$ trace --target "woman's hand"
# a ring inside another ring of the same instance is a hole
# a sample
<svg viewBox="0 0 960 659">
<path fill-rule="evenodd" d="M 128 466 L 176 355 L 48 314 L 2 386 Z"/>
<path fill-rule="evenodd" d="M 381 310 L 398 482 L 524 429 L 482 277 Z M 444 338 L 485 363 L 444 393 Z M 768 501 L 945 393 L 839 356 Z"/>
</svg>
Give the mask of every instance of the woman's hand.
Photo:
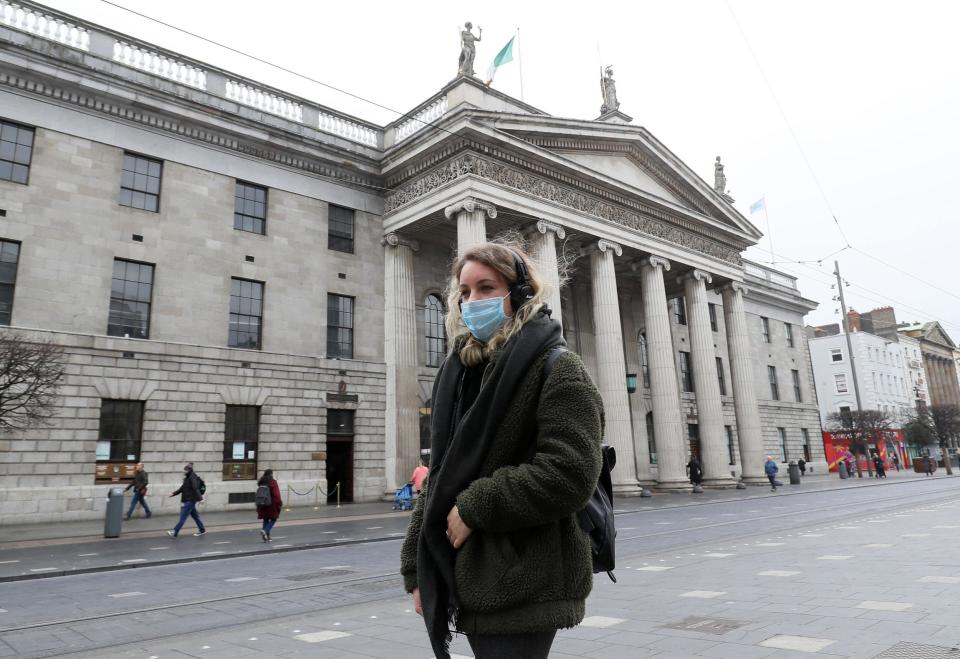
<svg viewBox="0 0 960 659">
<path fill-rule="evenodd" d="M 414 606 L 415 612 L 419 615 L 423 615 L 420 597 L 420 592 L 418 587 L 413 590 Z"/>
<path fill-rule="evenodd" d="M 447 517 L 448 528 L 446 533 L 449 541 L 455 549 L 459 549 L 466 541 L 472 533 L 472 529 L 464 523 L 459 514 L 458 507 L 454 506 Z"/>
</svg>

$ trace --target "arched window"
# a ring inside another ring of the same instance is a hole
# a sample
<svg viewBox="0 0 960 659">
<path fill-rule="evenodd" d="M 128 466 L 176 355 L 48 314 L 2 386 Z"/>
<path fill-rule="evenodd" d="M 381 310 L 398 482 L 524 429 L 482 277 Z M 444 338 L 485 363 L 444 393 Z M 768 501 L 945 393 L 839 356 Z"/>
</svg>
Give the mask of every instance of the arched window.
<svg viewBox="0 0 960 659">
<path fill-rule="evenodd" d="M 561 313 L 564 338 L 569 349 L 575 352 L 580 352 L 578 327 L 576 321 L 575 296 L 573 290 L 569 287 L 565 287 L 561 292 Z"/>
<path fill-rule="evenodd" d="M 435 294 L 429 294 L 425 300 L 425 316 L 426 364 L 430 367 L 439 367 L 445 356 L 447 348 L 447 342 L 444 324 L 444 306 L 440 297 Z"/>
<path fill-rule="evenodd" d="M 653 413 L 652 411 L 646 414 L 646 426 L 649 458 L 650 464 L 657 464 L 657 457 L 654 430 Z"/>
<path fill-rule="evenodd" d="M 638 335 L 638 339 L 643 387 L 648 388 L 650 387 L 650 383 L 648 359 L 647 341 L 644 332 L 641 331 Z"/>
</svg>

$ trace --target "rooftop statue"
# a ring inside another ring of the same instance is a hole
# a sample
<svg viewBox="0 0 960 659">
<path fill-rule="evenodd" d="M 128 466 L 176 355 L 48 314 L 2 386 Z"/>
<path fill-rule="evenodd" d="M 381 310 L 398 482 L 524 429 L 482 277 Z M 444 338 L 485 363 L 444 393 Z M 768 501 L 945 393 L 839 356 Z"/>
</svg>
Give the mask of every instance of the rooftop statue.
<svg viewBox="0 0 960 659">
<path fill-rule="evenodd" d="M 721 157 L 717 155 L 715 165 L 715 183 L 714 187 L 716 192 L 720 193 L 721 195 L 726 193 L 726 186 L 727 180 L 724 171 L 724 166 L 721 162 Z"/>
<path fill-rule="evenodd" d="M 613 76 L 613 71 L 612 66 L 607 66 L 601 78 L 601 88 L 603 99 L 603 104 L 601 107 L 601 115 L 618 110 L 620 104 L 617 99 L 616 85 Z"/>
<path fill-rule="evenodd" d="M 478 26 L 479 34 L 475 37 L 472 32 L 472 23 L 468 21 L 464 26 L 465 29 L 461 31 L 461 53 L 459 59 L 459 66 L 458 75 L 472 77 L 475 73 L 473 68 L 476 51 L 475 42 L 480 42 L 482 35 L 482 27 Z"/>
</svg>

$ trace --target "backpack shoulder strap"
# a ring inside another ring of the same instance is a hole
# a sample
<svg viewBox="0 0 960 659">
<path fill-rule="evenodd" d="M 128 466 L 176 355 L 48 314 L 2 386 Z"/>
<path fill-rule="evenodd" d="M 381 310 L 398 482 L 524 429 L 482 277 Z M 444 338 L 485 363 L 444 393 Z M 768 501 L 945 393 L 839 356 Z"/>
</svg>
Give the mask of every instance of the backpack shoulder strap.
<svg viewBox="0 0 960 659">
<path fill-rule="evenodd" d="M 545 382 L 552 370 L 556 362 L 563 353 L 567 352 L 567 348 L 558 345 L 551 348 L 543 366 L 543 381 Z"/>
</svg>

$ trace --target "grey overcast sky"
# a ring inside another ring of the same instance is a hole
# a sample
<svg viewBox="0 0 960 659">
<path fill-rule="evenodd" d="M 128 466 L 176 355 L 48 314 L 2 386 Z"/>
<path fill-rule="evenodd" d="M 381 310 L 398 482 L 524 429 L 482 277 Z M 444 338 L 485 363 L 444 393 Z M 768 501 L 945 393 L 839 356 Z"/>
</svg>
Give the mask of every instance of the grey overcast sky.
<svg viewBox="0 0 960 659">
<path fill-rule="evenodd" d="M 551 115 L 589 119 L 599 115 L 599 64 L 613 64 L 621 107 L 711 184 L 714 158 L 721 154 L 736 207 L 771 238 L 778 267 L 799 277 L 801 293 L 821 304 L 807 319 L 812 325 L 837 321 L 830 283 L 834 260 L 816 261 L 846 246 L 833 220 L 835 214 L 853 249 L 839 253 L 850 305 L 862 311 L 890 303 L 904 321 L 938 319 L 960 343 L 960 203 L 957 199 L 960 145 L 960 3 L 948 1 L 812 0 L 803 3 L 762 0 L 634 0 L 627 2 L 439 2 L 355 2 L 115 0 L 119 4 L 307 75 L 403 113 L 427 98 L 455 76 L 459 51 L 458 29 L 467 19 L 484 28 L 475 63 L 479 76 L 518 28 L 524 100 Z M 46 0 L 46 4 L 383 125 L 398 115 L 278 71 L 95 0 Z M 500 70 L 493 87 L 520 98 L 520 60 Z M 747 257 L 769 263 L 770 239 L 766 237 Z M 770 218 L 748 212 L 751 204 L 764 196 Z M 815 262 L 807 265 L 790 264 L 786 259 Z"/>
</svg>

